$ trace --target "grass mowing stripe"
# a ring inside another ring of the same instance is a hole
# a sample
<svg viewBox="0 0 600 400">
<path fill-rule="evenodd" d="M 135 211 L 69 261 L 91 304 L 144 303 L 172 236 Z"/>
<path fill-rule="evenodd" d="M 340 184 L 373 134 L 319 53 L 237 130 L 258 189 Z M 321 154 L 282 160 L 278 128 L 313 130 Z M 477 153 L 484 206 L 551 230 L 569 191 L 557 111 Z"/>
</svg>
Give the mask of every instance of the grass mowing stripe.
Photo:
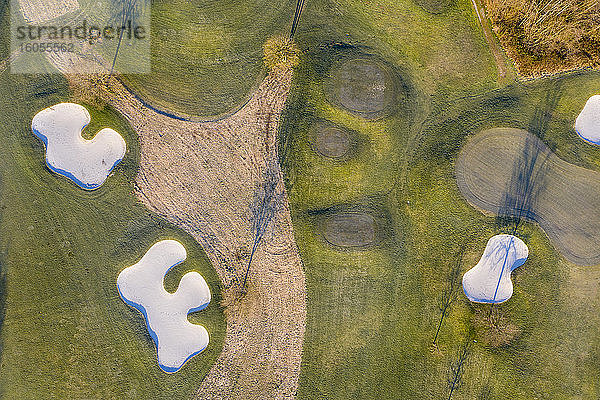
<svg viewBox="0 0 600 400">
<path fill-rule="evenodd" d="M 497 128 L 480 132 L 467 142 L 460 154 L 457 164 L 457 181 L 462 193 L 473 205 L 507 218 L 525 218 L 538 222 L 566 258 L 579 265 L 595 265 L 600 263 L 600 251 L 598 233 L 600 229 L 600 203 L 596 195 L 600 190 L 600 176 L 597 172 L 575 166 L 560 159 L 538 138 L 523 130 L 507 128 Z"/>
<path fill-rule="evenodd" d="M 243 1 L 237 0 L 192 2 L 185 0 L 153 0 L 152 19 L 152 73 L 147 75 L 125 75 L 124 79 L 130 88 L 147 102 L 155 107 L 185 118 L 192 117 L 211 119 L 230 113 L 244 104 L 264 77 L 265 73 L 262 61 L 262 46 L 269 37 L 279 34 L 285 34 L 293 17 L 295 0 L 261 0 Z"/>
</svg>

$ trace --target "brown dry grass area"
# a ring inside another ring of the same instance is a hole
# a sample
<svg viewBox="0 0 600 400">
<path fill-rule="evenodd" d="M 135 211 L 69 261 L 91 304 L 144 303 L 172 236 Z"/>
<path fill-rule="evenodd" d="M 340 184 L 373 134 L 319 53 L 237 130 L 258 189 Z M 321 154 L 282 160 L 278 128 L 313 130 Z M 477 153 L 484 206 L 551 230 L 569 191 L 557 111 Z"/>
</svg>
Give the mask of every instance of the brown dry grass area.
<svg viewBox="0 0 600 400">
<path fill-rule="evenodd" d="M 518 337 L 521 332 L 517 326 L 510 322 L 499 307 L 495 306 L 490 310 L 489 306 L 477 306 L 476 311 L 473 317 L 473 321 L 477 334 L 477 338 L 486 345 L 496 348 L 508 345 Z"/>
<path fill-rule="evenodd" d="M 306 315 L 306 296 L 305 279 L 299 254 L 295 242 L 287 198 L 276 154 L 276 134 L 281 112 L 289 92 L 292 74 L 289 70 L 269 75 L 246 106 L 228 118 L 212 122 L 184 122 L 159 114 L 145 107 L 114 78 L 101 92 L 103 98 L 125 116 L 139 135 L 141 143 L 141 161 L 137 184 L 137 195 L 145 205 L 188 232 L 202 245 L 218 272 L 225 288 L 224 296 L 227 307 L 227 333 L 222 353 L 196 393 L 198 399 L 294 399 L 298 383 Z M 277 173 L 279 198 L 278 210 L 253 258 L 248 293 L 241 298 L 238 294 L 240 281 L 247 263 L 253 239 L 250 205 L 269 165 Z M 98 86 L 98 82 L 87 80 L 76 84 Z M 91 78 L 71 76 L 70 80 Z"/>
<path fill-rule="evenodd" d="M 532 77 L 575 69 L 590 67 L 596 68 L 600 66 L 600 3 L 596 0 L 484 0 L 489 17 L 493 23 L 494 29 L 508 55 L 513 59 L 520 74 L 525 76 Z"/>
</svg>

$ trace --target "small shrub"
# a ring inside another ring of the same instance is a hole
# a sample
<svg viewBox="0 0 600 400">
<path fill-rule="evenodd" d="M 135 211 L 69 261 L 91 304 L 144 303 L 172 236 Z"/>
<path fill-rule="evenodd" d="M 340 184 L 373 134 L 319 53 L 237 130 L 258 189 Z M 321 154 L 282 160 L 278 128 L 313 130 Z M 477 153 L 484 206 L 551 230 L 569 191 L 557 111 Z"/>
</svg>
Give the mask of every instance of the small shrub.
<svg viewBox="0 0 600 400">
<path fill-rule="evenodd" d="M 91 77 L 88 81 L 77 79 L 73 79 L 69 81 L 70 88 L 72 93 L 72 101 L 76 103 L 85 103 L 100 109 L 104 109 L 105 103 L 102 99 L 101 91 L 105 89 L 105 83 L 101 75 Z"/>
<path fill-rule="evenodd" d="M 508 345 L 516 339 L 521 332 L 519 328 L 510 321 L 498 306 L 494 306 L 491 311 L 489 307 L 478 307 L 473 317 L 473 321 L 477 334 L 478 339 L 488 346 L 496 348 Z"/>
<path fill-rule="evenodd" d="M 277 36 L 268 39 L 264 46 L 264 55 L 263 59 L 265 64 L 270 71 L 283 70 L 291 69 L 298 65 L 300 56 L 300 50 L 292 39 L 284 36 Z"/>
</svg>

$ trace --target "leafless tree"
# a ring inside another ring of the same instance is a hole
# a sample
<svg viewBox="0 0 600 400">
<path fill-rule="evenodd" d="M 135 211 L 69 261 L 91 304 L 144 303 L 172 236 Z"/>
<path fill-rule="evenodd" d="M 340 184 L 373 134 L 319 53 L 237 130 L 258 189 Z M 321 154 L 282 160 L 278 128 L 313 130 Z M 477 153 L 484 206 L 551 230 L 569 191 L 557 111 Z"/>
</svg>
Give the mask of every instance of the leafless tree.
<svg viewBox="0 0 600 400">
<path fill-rule="evenodd" d="M 456 256 L 454 264 L 448 274 L 445 287 L 440 297 L 439 308 L 441 313 L 435 336 L 433 340 L 433 345 L 436 346 L 441 328 L 444 320 L 450 311 L 453 303 L 457 300 L 460 286 L 460 277 L 461 267 L 466 245 L 463 245 Z"/>
<path fill-rule="evenodd" d="M 550 123 L 563 92 L 562 87 L 562 81 L 556 81 L 549 88 L 537 106 L 528 126 L 528 131 L 541 140 L 538 140 L 527 136 L 520 155 L 512 168 L 511 177 L 504 192 L 503 199 L 496 220 L 498 230 L 512 235 L 516 235 L 523 221 L 527 219 L 535 220 L 537 200 L 540 194 L 546 186 L 548 168 L 547 161 L 553 153 L 540 144 L 549 129 Z M 495 295 L 490 307 L 490 319 L 495 306 Z M 498 286 L 502 277 L 502 273 L 498 279 Z"/>
<path fill-rule="evenodd" d="M 464 373 L 470 353 L 472 344 L 472 340 L 468 338 L 465 343 L 461 345 L 458 351 L 456 360 L 455 360 L 450 364 L 450 368 L 449 375 L 447 382 L 449 393 L 447 400 L 451 400 L 452 396 L 455 391 L 459 390 L 463 383 L 463 377 Z"/>
<path fill-rule="evenodd" d="M 282 194 L 278 187 L 279 179 L 279 175 L 277 165 L 277 160 L 273 158 L 267 165 L 264 175 L 264 179 L 257 187 L 255 191 L 253 200 L 250 206 L 252 218 L 252 228 L 253 238 L 252 245 L 247 266 L 242 283 L 242 292 L 245 293 L 246 289 L 247 279 L 249 275 L 252 262 L 255 253 L 258 248 L 261 241 L 271 222 L 274 218 L 279 208 Z"/>
</svg>

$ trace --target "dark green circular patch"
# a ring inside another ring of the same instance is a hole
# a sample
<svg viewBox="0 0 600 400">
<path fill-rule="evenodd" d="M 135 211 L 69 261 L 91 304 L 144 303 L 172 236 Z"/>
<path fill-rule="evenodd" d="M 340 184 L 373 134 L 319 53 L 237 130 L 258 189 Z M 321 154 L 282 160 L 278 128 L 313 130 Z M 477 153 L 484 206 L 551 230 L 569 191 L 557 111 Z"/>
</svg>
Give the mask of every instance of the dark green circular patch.
<svg viewBox="0 0 600 400">
<path fill-rule="evenodd" d="M 391 70 L 385 63 L 378 60 L 374 57 L 362 57 L 346 60 L 332 67 L 326 87 L 326 93 L 330 102 L 366 119 L 377 119 L 387 114 L 397 98 L 397 90 Z"/>
<path fill-rule="evenodd" d="M 355 144 L 356 140 L 356 133 L 335 125 L 326 121 L 317 121 L 310 127 L 311 133 L 310 137 L 312 149 L 321 156 L 338 160 L 347 158 Z"/>
<path fill-rule="evenodd" d="M 371 215 L 367 213 L 346 212 L 332 215 L 324 221 L 324 229 L 323 233 L 326 241 L 333 245 L 343 247 L 366 247 L 377 243 L 378 239 L 377 226 L 375 218 Z"/>
<path fill-rule="evenodd" d="M 455 5 L 455 0 L 416 0 L 417 4 L 426 11 L 432 14 L 440 14 L 445 12 L 449 9 Z"/>
</svg>

